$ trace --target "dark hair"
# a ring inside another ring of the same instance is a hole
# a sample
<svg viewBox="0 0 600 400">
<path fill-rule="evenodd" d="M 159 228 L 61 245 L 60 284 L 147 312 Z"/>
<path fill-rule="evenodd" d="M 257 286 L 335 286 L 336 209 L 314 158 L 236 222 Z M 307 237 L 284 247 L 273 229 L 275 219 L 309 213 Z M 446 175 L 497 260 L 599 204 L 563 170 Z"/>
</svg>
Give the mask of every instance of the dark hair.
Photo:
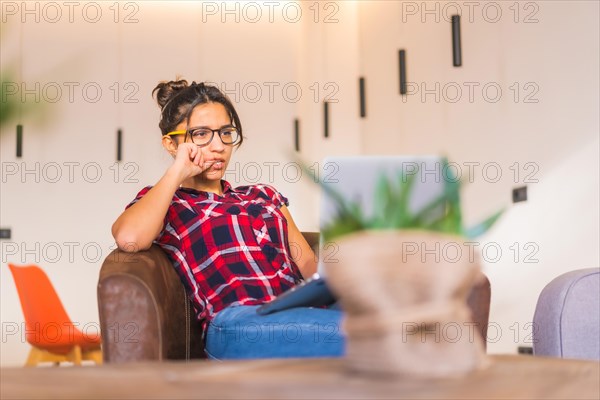
<svg viewBox="0 0 600 400">
<path fill-rule="evenodd" d="M 164 135 L 176 129 L 177 125 L 184 121 L 188 122 L 193 110 L 197 105 L 209 103 L 219 103 L 223 105 L 228 113 L 232 124 L 238 129 L 240 136 L 240 141 L 235 145 L 238 146 L 243 142 L 242 127 L 239 117 L 233 105 L 227 96 L 220 91 L 217 87 L 210 85 L 206 85 L 202 82 L 198 84 L 194 81 L 189 85 L 187 81 L 183 79 L 179 79 L 174 81 L 162 81 L 152 90 L 152 95 L 156 94 L 156 99 L 158 104 L 161 108 L 161 118 L 159 125 L 162 135 Z"/>
</svg>

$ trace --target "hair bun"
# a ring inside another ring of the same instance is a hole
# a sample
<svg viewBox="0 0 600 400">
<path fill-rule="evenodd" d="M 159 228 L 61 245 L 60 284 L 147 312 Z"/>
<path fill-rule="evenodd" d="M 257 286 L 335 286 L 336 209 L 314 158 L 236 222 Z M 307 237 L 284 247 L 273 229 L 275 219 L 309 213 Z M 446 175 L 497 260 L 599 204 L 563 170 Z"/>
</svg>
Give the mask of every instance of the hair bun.
<svg viewBox="0 0 600 400">
<path fill-rule="evenodd" d="M 173 81 L 163 81 L 158 84 L 152 91 L 152 96 L 156 91 L 156 98 L 157 102 L 162 110 L 170 100 L 182 90 L 188 87 L 188 82 L 184 79 L 181 79 Z"/>
</svg>

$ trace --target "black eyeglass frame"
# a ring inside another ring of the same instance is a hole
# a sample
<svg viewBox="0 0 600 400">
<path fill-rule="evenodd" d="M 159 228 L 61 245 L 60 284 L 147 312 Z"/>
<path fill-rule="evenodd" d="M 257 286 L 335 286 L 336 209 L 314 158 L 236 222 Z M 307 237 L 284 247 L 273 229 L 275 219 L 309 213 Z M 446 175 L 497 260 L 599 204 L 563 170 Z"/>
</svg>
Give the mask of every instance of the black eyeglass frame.
<svg viewBox="0 0 600 400">
<path fill-rule="evenodd" d="M 235 126 L 231 125 L 227 125 L 222 127 L 218 129 L 212 129 L 205 127 L 193 127 L 186 130 L 178 130 L 167 133 L 165 136 L 171 136 L 185 134 L 184 143 L 189 135 L 191 139 L 192 143 L 196 144 L 199 147 L 204 147 L 209 145 L 212 141 L 214 139 L 215 133 L 218 133 L 220 139 L 223 144 L 228 145 L 235 145 L 241 140 L 241 136 L 239 132 Z M 212 135 L 208 142 L 203 144 L 199 144 L 195 143 L 191 133 L 195 130 L 211 131 Z M 234 142 L 228 143 L 223 140 L 222 136 L 225 130 L 230 130 L 233 129 L 238 135 L 237 139 Z"/>
</svg>

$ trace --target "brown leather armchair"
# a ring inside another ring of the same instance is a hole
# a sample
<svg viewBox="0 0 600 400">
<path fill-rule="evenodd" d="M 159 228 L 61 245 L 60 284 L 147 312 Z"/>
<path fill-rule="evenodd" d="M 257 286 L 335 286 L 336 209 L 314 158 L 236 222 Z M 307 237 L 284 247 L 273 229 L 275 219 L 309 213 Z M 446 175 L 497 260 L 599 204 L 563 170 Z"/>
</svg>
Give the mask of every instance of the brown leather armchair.
<svg viewBox="0 0 600 400">
<path fill-rule="evenodd" d="M 127 253 L 117 249 L 109 254 L 102 264 L 97 290 L 103 354 L 105 363 L 119 363 L 140 361 L 183 360 L 205 358 L 200 323 L 196 320 L 193 308 L 185 293 L 184 287 L 166 255 L 157 245 L 153 245 L 149 250 L 135 253 Z M 485 338 L 487 334 L 491 289 L 486 276 L 473 288 L 468 300 L 478 332 Z M 312 248 L 318 248 L 319 234 L 315 232 L 302 232 Z"/>
</svg>

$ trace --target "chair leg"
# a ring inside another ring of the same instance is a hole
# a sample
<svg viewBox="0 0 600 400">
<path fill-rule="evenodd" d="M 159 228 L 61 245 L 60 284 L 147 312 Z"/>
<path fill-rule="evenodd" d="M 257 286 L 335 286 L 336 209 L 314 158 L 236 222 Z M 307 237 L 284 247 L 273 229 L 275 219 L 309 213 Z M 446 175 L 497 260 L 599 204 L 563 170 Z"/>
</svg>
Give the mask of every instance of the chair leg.
<svg viewBox="0 0 600 400">
<path fill-rule="evenodd" d="M 41 360 L 43 356 L 43 351 L 34 347 L 32 347 L 30 351 L 27 359 L 25 365 L 27 367 L 35 367 Z"/>
<path fill-rule="evenodd" d="M 75 345 L 72 350 L 71 350 L 67 356 L 68 360 L 74 363 L 74 365 L 80 366 L 81 365 L 82 357 L 81 347 L 77 345 Z"/>
<path fill-rule="evenodd" d="M 90 360 L 94 362 L 96 363 L 94 364 L 101 365 L 103 362 L 102 355 L 102 351 L 98 349 L 99 350 L 94 350 L 88 351 L 83 353 L 83 360 Z"/>
</svg>

